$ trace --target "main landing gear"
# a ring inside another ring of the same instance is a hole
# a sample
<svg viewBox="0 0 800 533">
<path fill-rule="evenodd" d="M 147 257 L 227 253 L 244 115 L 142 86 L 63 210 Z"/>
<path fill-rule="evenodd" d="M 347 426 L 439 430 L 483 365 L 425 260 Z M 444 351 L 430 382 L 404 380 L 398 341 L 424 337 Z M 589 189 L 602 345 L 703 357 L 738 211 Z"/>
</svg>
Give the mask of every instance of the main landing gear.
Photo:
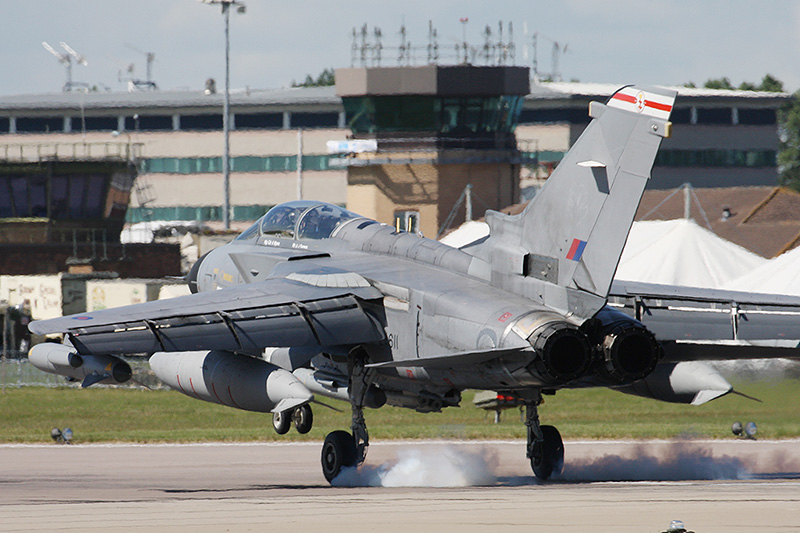
<svg viewBox="0 0 800 533">
<path fill-rule="evenodd" d="M 324 442 L 321 455 L 321 463 L 324 477 L 330 482 L 339 474 L 344 467 L 357 466 L 363 463 L 366 457 L 369 444 L 369 438 L 363 411 L 367 392 L 374 376 L 375 371 L 365 369 L 366 355 L 363 351 L 355 351 L 348 360 L 348 367 L 350 381 L 348 390 L 352 411 L 352 434 L 341 430 L 332 432 L 327 435 Z"/>
<path fill-rule="evenodd" d="M 563 471 L 564 457 L 564 448 L 561 436 L 555 427 L 547 425 L 539 425 L 538 407 L 542 402 L 541 393 L 537 394 L 533 400 L 526 403 L 527 451 L 527 456 L 531 463 L 532 470 L 537 478 L 541 480 L 548 480 L 553 474 L 558 475 Z"/>
<path fill-rule="evenodd" d="M 311 430 L 313 423 L 313 412 L 307 403 L 292 410 L 281 412 L 273 413 L 273 427 L 277 434 L 282 435 L 288 432 L 293 421 L 297 431 L 302 434 L 306 434 Z"/>
</svg>

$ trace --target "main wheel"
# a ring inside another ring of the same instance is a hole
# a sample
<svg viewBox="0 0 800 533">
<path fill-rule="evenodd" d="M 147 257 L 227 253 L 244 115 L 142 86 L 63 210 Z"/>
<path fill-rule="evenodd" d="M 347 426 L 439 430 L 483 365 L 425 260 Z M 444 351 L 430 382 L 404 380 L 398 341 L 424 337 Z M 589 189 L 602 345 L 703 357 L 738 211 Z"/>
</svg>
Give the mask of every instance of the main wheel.
<svg viewBox="0 0 800 533">
<path fill-rule="evenodd" d="M 292 419 L 288 410 L 283 412 L 279 412 L 273 413 L 273 427 L 276 433 L 280 435 L 286 434 L 289 430 L 291 426 Z"/>
<path fill-rule="evenodd" d="M 323 474 L 328 482 L 331 482 L 340 472 L 343 467 L 356 465 L 356 448 L 355 441 L 352 435 L 345 431 L 339 430 L 329 433 L 326 437 L 322 448 L 321 459 Z"/>
<path fill-rule="evenodd" d="M 558 430 L 554 426 L 543 425 L 541 429 L 544 439 L 544 441 L 536 446 L 533 456 L 531 459 L 531 465 L 535 476 L 541 480 L 547 480 L 554 474 L 559 474 L 563 471 L 564 455 L 564 448 L 562 439 Z"/>
<path fill-rule="evenodd" d="M 304 404 L 294 410 L 292 417 L 297 431 L 302 434 L 306 434 L 311 430 L 313 422 L 313 415 L 311 407 L 307 404 Z"/>
</svg>

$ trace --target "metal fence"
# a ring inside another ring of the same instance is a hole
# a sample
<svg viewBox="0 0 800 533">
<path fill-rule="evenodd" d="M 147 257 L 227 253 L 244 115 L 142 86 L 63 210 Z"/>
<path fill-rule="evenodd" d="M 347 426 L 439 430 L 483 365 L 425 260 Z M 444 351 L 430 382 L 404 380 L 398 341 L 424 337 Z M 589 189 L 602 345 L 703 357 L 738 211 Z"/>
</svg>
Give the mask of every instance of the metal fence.
<svg viewBox="0 0 800 533">
<path fill-rule="evenodd" d="M 0 361 L 0 377 L 3 388 L 17 388 L 29 386 L 50 387 L 80 387 L 80 383 L 70 383 L 64 377 L 44 372 L 34 367 L 26 357 L 16 358 L 10 357 L 13 353 L 9 352 L 9 357 Z M 128 382 L 117 387 L 137 388 L 146 387 L 152 389 L 169 389 L 154 374 L 150 368 L 146 357 L 133 357 L 131 358 L 124 358 L 132 368 L 133 378 Z"/>
</svg>

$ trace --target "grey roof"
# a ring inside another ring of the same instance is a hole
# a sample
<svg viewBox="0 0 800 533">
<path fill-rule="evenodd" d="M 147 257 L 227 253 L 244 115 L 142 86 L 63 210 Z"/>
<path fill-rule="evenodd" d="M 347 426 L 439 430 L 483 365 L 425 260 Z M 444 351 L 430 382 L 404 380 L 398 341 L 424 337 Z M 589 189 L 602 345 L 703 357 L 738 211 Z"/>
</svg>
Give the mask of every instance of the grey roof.
<svg viewBox="0 0 800 533">
<path fill-rule="evenodd" d="M 200 90 L 171 91 L 58 93 L 0 96 L 0 112 L 12 112 L 16 110 L 35 110 L 39 111 L 58 110 L 126 109 L 133 110 L 148 109 L 204 108 L 219 110 L 223 105 L 223 93 L 207 94 Z M 333 86 L 269 89 L 235 89 L 231 91 L 231 105 L 235 107 L 247 107 L 313 105 L 328 107 L 341 107 L 341 100 Z M 561 82 L 545 83 L 531 82 L 531 92 L 526 97 L 526 101 L 547 100 L 582 100 L 608 97 L 623 85 L 609 84 Z M 793 96 L 788 93 L 771 93 L 767 92 L 677 87 L 668 87 L 678 91 L 682 103 L 698 100 L 728 102 L 732 100 L 747 99 L 752 105 L 779 105 Z"/>
<path fill-rule="evenodd" d="M 585 99 L 605 97 L 609 97 L 625 84 L 616 84 L 566 82 L 531 82 L 531 92 L 525 99 Z M 746 99 L 752 103 L 756 102 L 779 104 L 793 97 L 790 93 L 755 91 L 694 88 L 664 85 L 658 87 L 678 91 L 679 102 L 689 100 L 694 101 L 701 99 L 708 101 L 726 101 L 742 99 Z"/>
<path fill-rule="evenodd" d="M 207 95 L 202 91 L 188 91 L 105 92 L 32 94 L 8 96 L 0 96 L 0 110 L 25 110 L 104 109 L 113 108 L 130 109 L 153 108 L 221 108 L 223 104 L 223 94 L 219 92 Z M 341 105 L 341 99 L 335 95 L 335 87 L 313 87 L 309 88 L 293 88 L 262 90 L 238 89 L 230 91 L 231 106 L 255 106 L 311 104 L 328 105 Z"/>
</svg>

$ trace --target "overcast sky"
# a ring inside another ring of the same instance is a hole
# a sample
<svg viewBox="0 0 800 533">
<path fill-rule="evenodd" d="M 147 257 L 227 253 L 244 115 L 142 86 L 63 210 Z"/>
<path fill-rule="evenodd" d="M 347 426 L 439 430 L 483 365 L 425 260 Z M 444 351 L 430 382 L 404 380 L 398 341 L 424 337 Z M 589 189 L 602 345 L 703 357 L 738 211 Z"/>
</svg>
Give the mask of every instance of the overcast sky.
<svg viewBox="0 0 800 533">
<path fill-rule="evenodd" d="M 396 65 L 396 51 L 387 49 L 400 45 L 399 29 L 404 22 L 412 45 L 425 47 L 430 19 L 438 32 L 440 52 L 450 54 L 465 30 L 468 42 L 483 45 L 482 31 L 488 23 L 496 34 L 499 20 L 506 31 L 512 21 L 517 64 L 532 64 L 533 55 L 530 44 L 534 32 L 539 32 L 539 66 L 541 72 L 550 72 L 553 40 L 568 46 L 559 63 L 563 79 L 586 82 L 660 84 L 702 83 L 709 78 L 729 77 L 736 86 L 743 81 L 759 82 L 766 72 L 780 79 L 791 92 L 800 88 L 800 1 L 776 0 L 765 2 L 730 0 L 563 0 L 559 1 L 517 0 L 472 1 L 440 0 L 283 0 L 247 0 L 247 14 L 231 14 L 231 88 L 274 88 L 287 86 L 327 67 L 350 67 L 353 27 L 382 28 L 385 66 Z M 146 78 L 145 51 L 154 53 L 153 77 L 161 89 L 202 89 L 207 78 L 215 78 L 220 89 L 224 79 L 224 28 L 219 6 L 205 5 L 196 0 L 45 0 L 3 2 L 0 63 L 0 95 L 59 92 L 66 79 L 65 69 L 41 44 L 44 40 L 60 50 L 61 40 L 86 57 L 89 66 L 73 65 L 73 80 L 120 92 L 127 86 L 118 81 L 118 73 L 134 63 L 136 77 Z M 420 51 L 417 64 L 423 64 L 427 55 Z"/>
</svg>

